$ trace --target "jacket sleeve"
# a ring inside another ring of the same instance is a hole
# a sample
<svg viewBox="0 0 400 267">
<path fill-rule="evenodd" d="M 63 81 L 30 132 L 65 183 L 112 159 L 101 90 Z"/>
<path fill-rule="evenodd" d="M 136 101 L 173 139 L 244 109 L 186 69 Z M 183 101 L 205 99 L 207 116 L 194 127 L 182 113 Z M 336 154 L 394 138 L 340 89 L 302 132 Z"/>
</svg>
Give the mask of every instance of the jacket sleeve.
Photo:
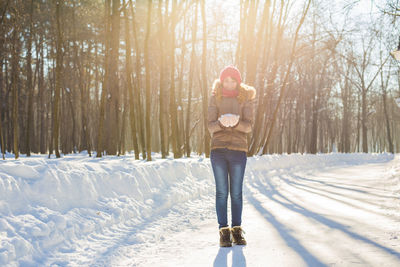
<svg viewBox="0 0 400 267">
<path fill-rule="evenodd" d="M 256 100 L 256 98 L 246 101 L 243 107 L 242 116 L 239 120 L 238 124 L 236 124 L 233 128 L 233 129 L 246 133 L 250 133 L 252 130 L 254 123 L 254 112 Z"/>
<path fill-rule="evenodd" d="M 219 131 L 223 130 L 220 123 L 218 119 L 218 108 L 216 104 L 215 97 L 216 96 L 210 96 L 208 106 L 208 131 L 212 134 Z"/>
</svg>

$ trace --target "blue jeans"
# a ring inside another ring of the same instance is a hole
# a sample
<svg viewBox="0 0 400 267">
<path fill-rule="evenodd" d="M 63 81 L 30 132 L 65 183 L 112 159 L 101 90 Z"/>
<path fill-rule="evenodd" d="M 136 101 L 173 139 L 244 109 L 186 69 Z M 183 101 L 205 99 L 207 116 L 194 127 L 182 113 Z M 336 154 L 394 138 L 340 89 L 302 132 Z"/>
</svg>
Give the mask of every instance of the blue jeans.
<svg viewBox="0 0 400 267">
<path fill-rule="evenodd" d="M 210 158 L 215 180 L 216 190 L 216 211 L 218 220 L 219 228 L 228 226 L 227 215 L 227 203 L 228 195 L 230 192 L 231 201 L 231 205 L 232 227 L 241 225 L 241 220 L 243 203 L 242 196 L 243 179 L 247 160 L 247 156 L 245 151 L 231 150 L 227 148 L 216 148 L 212 150 L 211 149 Z"/>
</svg>

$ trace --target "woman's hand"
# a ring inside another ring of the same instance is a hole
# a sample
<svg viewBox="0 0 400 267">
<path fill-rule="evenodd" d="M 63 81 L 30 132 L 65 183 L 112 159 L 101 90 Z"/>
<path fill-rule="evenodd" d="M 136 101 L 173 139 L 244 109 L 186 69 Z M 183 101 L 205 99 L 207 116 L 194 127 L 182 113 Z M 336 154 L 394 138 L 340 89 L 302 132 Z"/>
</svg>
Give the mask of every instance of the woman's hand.
<svg viewBox="0 0 400 267">
<path fill-rule="evenodd" d="M 223 126 L 226 127 L 232 127 L 236 125 L 239 122 L 240 116 L 235 114 L 222 114 L 218 119 Z"/>
</svg>

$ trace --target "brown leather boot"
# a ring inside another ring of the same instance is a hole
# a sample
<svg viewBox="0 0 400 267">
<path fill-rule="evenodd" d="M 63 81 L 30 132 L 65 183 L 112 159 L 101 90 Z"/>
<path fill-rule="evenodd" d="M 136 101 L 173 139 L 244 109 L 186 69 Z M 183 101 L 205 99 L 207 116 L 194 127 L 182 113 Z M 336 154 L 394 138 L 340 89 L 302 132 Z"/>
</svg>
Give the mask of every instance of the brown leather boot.
<svg viewBox="0 0 400 267">
<path fill-rule="evenodd" d="M 219 229 L 220 239 L 220 247 L 230 247 L 232 246 L 231 233 L 230 228 L 228 227 L 223 227 Z"/>
<path fill-rule="evenodd" d="M 233 243 L 237 245 L 246 245 L 247 243 L 243 235 L 244 230 L 240 227 L 242 226 L 234 226 L 231 230 L 232 233 Z"/>
</svg>

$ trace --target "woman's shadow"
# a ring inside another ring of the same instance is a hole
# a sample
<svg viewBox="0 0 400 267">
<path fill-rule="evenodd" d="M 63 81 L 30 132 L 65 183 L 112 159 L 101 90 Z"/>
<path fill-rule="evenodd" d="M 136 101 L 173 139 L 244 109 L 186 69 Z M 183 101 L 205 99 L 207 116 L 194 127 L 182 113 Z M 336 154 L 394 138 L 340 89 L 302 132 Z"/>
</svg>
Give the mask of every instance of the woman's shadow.
<svg viewBox="0 0 400 267">
<path fill-rule="evenodd" d="M 236 245 L 238 246 L 228 247 L 220 247 L 213 264 L 214 267 L 227 267 L 228 265 L 227 261 L 228 257 L 228 255 L 232 250 L 232 267 L 245 267 L 246 265 L 246 261 L 245 257 L 243 253 L 243 246 L 240 246 Z"/>
</svg>

